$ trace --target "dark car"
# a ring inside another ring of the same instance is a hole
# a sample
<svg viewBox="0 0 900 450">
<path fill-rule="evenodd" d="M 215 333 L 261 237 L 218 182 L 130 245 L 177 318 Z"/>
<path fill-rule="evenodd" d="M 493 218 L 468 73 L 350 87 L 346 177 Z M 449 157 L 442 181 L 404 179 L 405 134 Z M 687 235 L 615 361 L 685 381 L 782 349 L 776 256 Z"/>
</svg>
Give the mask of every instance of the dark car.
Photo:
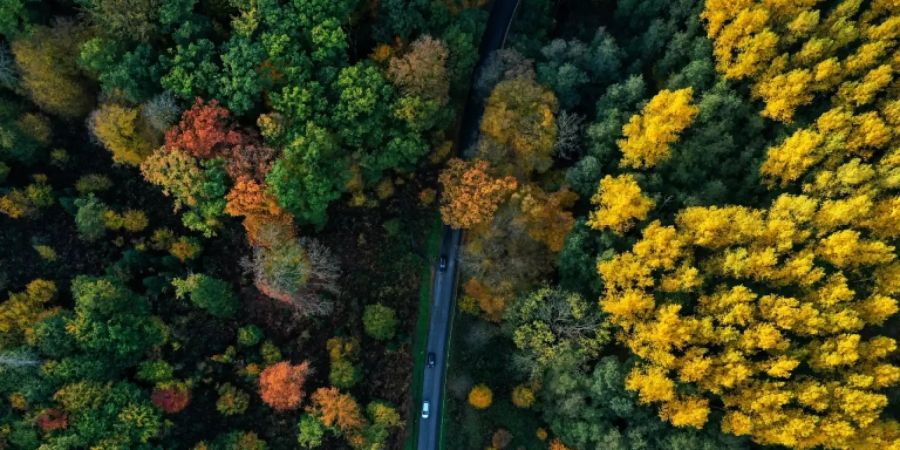
<svg viewBox="0 0 900 450">
<path fill-rule="evenodd" d="M 442 255 L 439 260 L 439 270 L 442 272 L 446 270 L 447 264 L 447 260 L 446 256 Z"/>
<path fill-rule="evenodd" d="M 427 356 L 427 367 L 434 367 L 436 363 L 436 357 L 434 353 L 433 352 L 429 352 Z"/>
</svg>

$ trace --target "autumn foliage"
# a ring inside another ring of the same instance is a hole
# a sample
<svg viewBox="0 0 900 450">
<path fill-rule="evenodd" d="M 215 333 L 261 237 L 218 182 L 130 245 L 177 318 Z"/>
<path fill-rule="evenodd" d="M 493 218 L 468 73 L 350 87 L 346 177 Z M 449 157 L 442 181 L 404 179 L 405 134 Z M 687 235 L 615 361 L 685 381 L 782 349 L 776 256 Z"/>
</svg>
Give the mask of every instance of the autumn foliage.
<svg viewBox="0 0 900 450">
<path fill-rule="evenodd" d="M 493 394 L 490 388 L 484 384 L 478 384 L 471 389 L 468 395 L 468 401 L 471 406 L 476 409 L 486 409 L 491 406 L 493 398 Z"/>
<path fill-rule="evenodd" d="M 443 187 L 440 211 L 444 222 L 455 228 L 468 228 L 489 221 L 501 202 L 516 188 L 517 182 L 514 177 L 495 178 L 488 174 L 489 162 L 482 160 L 476 160 L 468 163 L 458 159 L 451 159 L 441 174 L 439 180 Z"/>
<path fill-rule="evenodd" d="M 310 371 L 309 362 L 304 362 L 293 366 L 286 360 L 267 367 L 259 376 L 260 396 L 266 404 L 279 411 L 285 411 L 299 408 L 305 396 L 303 388 Z"/>
<path fill-rule="evenodd" d="M 226 108 L 219 106 L 217 99 L 206 102 L 200 98 L 196 98 L 193 106 L 182 115 L 181 121 L 177 125 L 166 132 L 165 139 L 165 145 L 171 149 L 177 149 L 198 158 L 209 158 L 222 155 L 230 151 L 231 147 L 241 144 L 243 140 L 243 136 L 231 122 L 230 113 Z"/>
<path fill-rule="evenodd" d="M 170 383 L 170 385 L 162 386 L 155 388 L 151 395 L 151 400 L 153 404 L 163 411 L 169 414 L 175 414 L 185 409 L 191 401 L 191 393 L 188 387 L 182 383 Z"/>
<path fill-rule="evenodd" d="M 643 194 L 634 176 L 629 174 L 615 176 L 607 175 L 601 180 L 598 191 L 591 199 L 592 203 L 600 207 L 591 213 L 588 223 L 592 228 L 600 230 L 609 229 L 620 234 L 632 228 L 636 222 L 644 220 L 654 206 L 654 202 Z"/>
<path fill-rule="evenodd" d="M 697 107 L 691 104 L 693 91 L 690 87 L 675 91 L 663 90 L 653 97 L 643 109 L 640 114 L 633 115 L 623 129 L 624 139 L 617 141 L 622 153 L 621 166 L 640 169 L 652 167 L 668 158 L 671 152 L 669 145 L 677 140 L 680 134 L 692 121 L 699 111 Z"/>
<path fill-rule="evenodd" d="M 311 413 L 319 417 L 323 424 L 328 427 L 334 426 L 346 433 L 357 432 L 367 423 L 361 412 L 358 404 L 354 398 L 349 394 L 341 393 L 336 387 L 318 388 L 312 395 L 311 398 L 312 405 L 309 409 Z"/>
</svg>

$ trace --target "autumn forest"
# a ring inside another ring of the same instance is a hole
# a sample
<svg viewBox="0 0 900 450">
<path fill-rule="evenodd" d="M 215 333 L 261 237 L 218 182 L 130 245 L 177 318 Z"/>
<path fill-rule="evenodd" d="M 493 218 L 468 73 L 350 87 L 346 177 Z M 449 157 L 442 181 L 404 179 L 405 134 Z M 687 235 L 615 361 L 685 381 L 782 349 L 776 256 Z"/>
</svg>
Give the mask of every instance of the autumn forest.
<svg viewBox="0 0 900 450">
<path fill-rule="evenodd" d="M 893 0 L 0 0 L 0 450 L 270 450 L 293 449 L 412 450 L 900 450 L 900 76 L 900 2 Z"/>
</svg>

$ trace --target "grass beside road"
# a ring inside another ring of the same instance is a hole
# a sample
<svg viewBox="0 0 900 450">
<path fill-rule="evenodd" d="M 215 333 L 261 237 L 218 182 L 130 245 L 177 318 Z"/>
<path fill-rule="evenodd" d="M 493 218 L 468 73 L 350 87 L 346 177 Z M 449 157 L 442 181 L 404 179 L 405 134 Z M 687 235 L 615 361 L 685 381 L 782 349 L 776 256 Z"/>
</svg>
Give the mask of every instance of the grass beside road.
<svg viewBox="0 0 900 450">
<path fill-rule="evenodd" d="M 425 364 L 431 307 L 432 291 L 432 276 L 433 262 L 437 259 L 440 249 L 443 227 L 439 217 L 434 218 L 426 243 L 426 256 L 420 277 L 420 284 L 418 314 L 413 340 L 412 397 L 413 403 L 410 409 L 410 420 L 407 426 L 411 427 L 404 446 L 404 450 L 416 450 L 418 435 L 418 422 L 420 418 L 418 407 L 422 400 L 421 398 Z"/>
</svg>

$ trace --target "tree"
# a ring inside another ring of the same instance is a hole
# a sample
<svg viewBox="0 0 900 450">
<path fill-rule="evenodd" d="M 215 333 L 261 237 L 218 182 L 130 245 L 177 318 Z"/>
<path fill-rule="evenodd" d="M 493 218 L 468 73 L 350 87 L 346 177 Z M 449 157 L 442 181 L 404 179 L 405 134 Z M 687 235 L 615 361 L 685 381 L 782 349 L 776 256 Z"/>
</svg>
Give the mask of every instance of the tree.
<svg viewBox="0 0 900 450">
<path fill-rule="evenodd" d="M 49 303 L 55 296 L 57 291 L 56 286 L 52 281 L 41 279 L 36 279 L 28 283 L 24 291 L 16 293 L 11 293 L 6 301 L 0 304 L 0 342 L 3 348 L 12 348 L 21 342 L 25 336 L 36 325 L 47 310 L 45 304 Z"/>
<path fill-rule="evenodd" d="M 478 159 L 470 163 L 455 158 L 448 161 L 447 166 L 441 173 L 439 180 L 443 187 L 441 202 L 441 214 L 444 222 L 454 228 L 467 228 L 490 221 L 499 204 L 517 187 L 517 180 L 510 176 L 498 179 L 494 178 L 489 174 L 490 164 L 486 161 Z"/>
<path fill-rule="evenodd" d="M 40 26 L 34 27 L 28 35 L 12 41 L 11 46 L 22 75 L 22 83 L 33 99 L 43 110 L 67 119 L 74 119 L 86 115 L 91 109 L 93 102 L 89 87 L 77 68 L 76 61 L 78 53 L 78 45 L 84 34 L 84 30 L 77 27 L 70 22 L 59 21 L 51 28 Z"/>
<path fill-rule="evenodd" d="M 166 132 L 165 145 L 171 150 L 179 150 L 197 158 L 204 159 L 230 154 L 231 147 L 241 145 L 245 140 L 243 135 L 231 124 L 230 111 L 220 106 L 217 100 L 212 100 L 207 103 L 202 99 L 198 97 L 191 108 L 184 112 L 178 125 Z"/>
<path fill-rule="evenodd" d="M 397 323 L 395 312 L 392 308 L 379 304 L 372 304 L 365 307 L 362 318 L 365 331 L 367 335 L 379 340 L 389 340 L 394 336 Z"/>
<path fill-rule="evenodd" d="M 252 265 L 257 288 L 267 296 L 294 306 L 303 315 L 324 315 L 330 313 L 333 305 L 326 295 L 338 293 L 337 280 L 340 272 L 336 261 L 329 250 L 317 241 L 309 239 L 298 240 L 290 235 L 276 240 L 271 247 L 255 247 Z"/>
<path fill-rule="evenodd" d="M 303 388 L 310 371 L 309 362 L 304 362 L 297 365 L 291 365 L 288 361 L 283 361 L 266 368 L 260 375 L 259 383 L 261 399 L 267 404 L 278 411 L 285 411 L 299 408 L 305 396 Z"/>
<path fill-rule="evenodd" d="M 267 450 L 269 445 L 254 432 L 233 431 L 221 435 L 216 438 L 211 446 L 213 450 Z"/>
<path fill-rule="evenodd" d="M 487 409 L 492 404 L 493 394 L 490 388 L 483 384 L 478 384 L 471 389 L 468 395 L 468 402 L 472 407 L 480 410 Z"/>
<path fill-rule="evenodd" d="M 511 397 L 513 403 L 516 407 L 523 408 L 530 408 L 533 404 L 535 400 L 535 395 L 533 390 L 528 386 L 519 384 L 513 389 Z"/>
<path fill-rule="evenodd" d="M 552 163 L 552 157 L 556 136 L 556 129 L 554 117 L 557 111 L 557 101 L 553 93 L 539 85 L 531 78 L 519 77 L 498 83 L 486 101 L 484 114 L 481 123 L 481 131 L 488 137 L 500 145 L 513 150 L 515 166 L 522 174 L 528 175 L 534 171 L 545 172 Z"/>
<path fill-rule="evenodd" d="M 826 444 L 835 448 L 851 448 L 897 438 L 891 424 L 877 420 L 887 398 L 877 391 L 900 382 L 900 370 L 882 360 L 894 345 L 892 339 L 878 335 L 863 339 L 858 333 L 863 327 L 879 325 L 898 310 L 897 301 L 874 293 L 879 287 L 856 276 L 853 267 L 876 271 L 889 266 L 895 258 L 892 248 L 874 239 L 862 239 L 856 230 L 831 231 L 836 224 L 818 224 L 814 219 L 822 210 L 814 198 L 782 194 L 767 211 L 740 207 L 687 208 L 676 217 L 676 228 L 652 222 L 631 250 L 597 266 L 608 288 L 601 304 L 616 325 L 624 329 L 628 347 L 644 361 L 629 374 L 625 387 L 638 392 L 642 403 L 660 404 L 660 416 L 675 425 L 701 427 L 707 420 L 707 394 L 721 398 L 727 411 L 721 425 L 727 433 L 752 436 L 757 442 L 808 448 Z M 692 313 L 670 300 L 675 294 L 691 299 Z M 698 387 L 697 395 L 676 392 L 676 381 Z M 807 423 L 806 432 L 792 432 L 786 424 L 792 421 Z M 809 375 L 794 372 L 801 363 L 811 368 Z M 836 424 L 846 431 L 839 434 L 828 424 Z M 866 377 L 870 382 L 856 383 L 858 377 Z M 839 402 L 823 402 L 823 398 L 837 398 Z"/>
<path fill-rule="evenodd" d="M 552 252 L 556 253 L 562 250 L 566 236 L 574 225 L 575 220 L 571 213 L 563 209 L 572 207 L 578 196 L 565 187 L 556 192 L 548 194 L 535 185 L 529 184 L 511 196 L 511 203 L 518 204 L 521 213 L 516 219 L 521 222 L 530 238 L 542 243 Z"/>
<path fill-rule="evenodd" d="M 168 329 L 159 318 L 150 315 L 150 305 L 145 297 L 138 295 L 127 288 L 118 280 L 108 277 L 95 277 L 79 276 L 72 281 L 72 294 L 75 300 L 74 314 L 66 325 L 66 329 L 81 350 L 112 366 L 135 364 L 144 353 L 163 344 L 167 340 Z"/>
<path fill-rule="evenodd" d="M 76 227 L 81 238 L 90 242 L 100 239 L 106 232 L 106 224 L 104 216 L 108 209 L 106 205 L 92 194 L 75 200 L 74 206 L 78 208 L 75 217 Z"/>
<path fill-rule="evenodd" d="M 441 104 L 447 103 L 449 92 L 449 80 L 447 72 L 448 51 L 442 42 L 427 35 L 423 35 L 411 43 L 408 52 L 402 56 L 395 57 L 390 60 L 387 75 L 390 80 L 401 89 L 404 95 L 416 96 L 437 101 Z"/>
<path fill-rule="evenodd" d="M 193 304 L 207 311 L 215 317 L 226 318 L 233 316 L 238 309 L 239 301 L 228 283 L 222 280 L 203 274 L 192 274 L 183 279 L 173 279 L 172 284 L 176 289 L 176 297 L 180 299 L 187 295 Z"/>
<path fill-rule="evenodd" d="M 323 387 L 316 390 L 311 397 L 312 404 L 306 411 L 320 420 L 325 427 L 336 427 L 344 433 L 358 432 L 367 422 L 362 415 L 358 403 L 350 394 L 341 393 L 336 387 Z"/>
<path fill-rule="evenodd" d="M 341 157 L 337 143 L 328 131 L 313 124 L 308 124 L 305 135 L 290 143 L 285 149 L 283 156 L 275 162 L 266 179 L 273 194 L 284 209 L 292 214 L 298 222 L 323 226 L 327 219 L 327 209 L 329 204 L 340 197 L 347 180 L 348 166 L 346 161 Z"/>
<path fill-rule="evenodd" d="M 157 32 L 158 18 L 161 0 L 128 0 L 123 2 L 114 0 L 79 0 L 93 25 L 100 31 L 124 39 L 134 39 L 144 41 L 151 39 Z"/>
<path fill-rule="evenodd" d="M 82 381 L 65 385 L 55 393 L 53 397 L 68 415 L 69 426 L 64 430 L 58 430 L 46 438 L 45 445 L 52 446 L 75 445 L 81 447 L 91 447 L 101 445 L 110 445 L 131 448 L 138 448 L 146 445 L 158 436 L 163 426 L 163 421 L 159 412 L 150 402 L 145 392 L 133 384 L 123 381 L 112 383 L 103 383 L 91 381 Z"/>
<path fill-rule="evenodd" d="M 601 180 L 598 190 L 591 199 L 591 203 L 600 206 L 597 210 L 591 212 L 588 224 L 592 229 L 609 229 L 619 234 L 624 233 L 634 226 L 635 222 L 644 220 L 654 206 L 654 201 L 643 195 L 635 177 L 629 174 L 614 177 L 607 175 Z"/>
<path fill-rule="evenodd" d="M 151 395 L 151 402 L 159 409 L 168 414 L 175 414 L 185 409 L 191 401 L 191 393 L 189 384 L 184 382 L 168 381 L 170 382 L 159 383 L 154 389 Z"/>
<path fill-rule="evenodd" d="M 511 335 L 513 341 L 520 352 L 517 356 L 518 363 L 534 376 L 538 376 L 551 367 L 570 360 L 585 362 L 597 357 L 611 338 L 609 327 L 604 324 L 602 315 L 590 306 L 581 295 L 558 288 L 542 287 L 525 296 L 515 303 L 506 311 L 504 327 Z"/>
<path fill-rule="evenodd" d="M 301 448 L 308 449 L 318 448 L 322 443 L 325 433 L 324 427 L 320 420 L 311 415 L 305 414 L 302 415 L 298 424 L 298 434 L 297 441 Z"/>
<path fill-rule="evenodd" d="M 141 172 L 145 179 L 151 183 L 163 187 L 163 195 L 175 197 L 175 211 L 187 206 L 188 210 L 181 218 L 187 228 L 202 232 L 205 236 L 213 236 L 220 223 L 226 204 L 225 194 L 227 190 L 226 180 L 227 176 L 221 159 L 200 160 L 180 151 L 172 151 L 162 146 L 141 163 Z"/>
<path fill-rule="evenodd" d="M 100 108 L 92 113 L 89 119 L 89 125 L 93 134 L 111 153 L 115 162 L 133 165 L 138 165 L 151 154 L 158 145 L 157 138 L 148 125 L 144 122 L 137 109 L 125 107 L 113 104 L 103 104 Z"/>
<path fill-rule="evenodd" d="M 669 144 L 676 141 L 683 130 L 691 124 L 699 109 L 691 103 L 693 91 L 690 87 L 676 91 L 662 90 L 653 97 L 643 109 L 639 115 L 633 115 L 622 130 L 625 139 L 617 141 L 623 155 L 620 166 L 641 169 L 650 168 L 667 159 L 670 153 Z"/>
</svg>

